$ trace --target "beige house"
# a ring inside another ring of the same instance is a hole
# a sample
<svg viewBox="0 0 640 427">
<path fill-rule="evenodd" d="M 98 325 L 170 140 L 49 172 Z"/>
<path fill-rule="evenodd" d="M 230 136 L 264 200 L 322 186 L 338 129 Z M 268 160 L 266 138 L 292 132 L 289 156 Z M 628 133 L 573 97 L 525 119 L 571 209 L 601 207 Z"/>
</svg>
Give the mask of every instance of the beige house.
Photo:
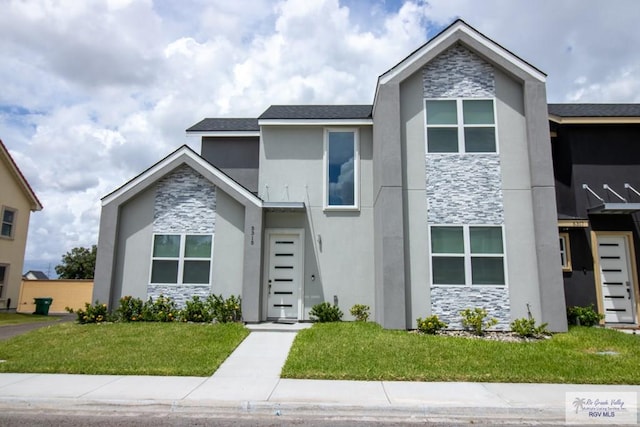
<svg viewBox="0 0 640 427">
<path fill-rule="evenodd" d="M 33 211 L 39 211 L 43 208 L 40 202 L 5 146 L 0 139 L 0 269 L 0 308 L 15 308 L 18 303 L 30 214 Z"/>
</svg>

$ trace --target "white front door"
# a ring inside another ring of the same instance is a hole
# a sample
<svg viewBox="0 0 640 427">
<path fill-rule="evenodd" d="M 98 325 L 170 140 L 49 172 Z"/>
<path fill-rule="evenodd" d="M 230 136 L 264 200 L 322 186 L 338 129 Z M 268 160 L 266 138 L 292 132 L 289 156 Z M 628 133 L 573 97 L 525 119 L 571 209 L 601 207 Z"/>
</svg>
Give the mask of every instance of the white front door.
<svg viewBox="0 0 640 427">
<path fill-rule="evenodd" d="M 298 319 L 300 303 L 300 292 L 302 276 L 301 271 L 302 250 L 301 245 L 301 235 L 297 233 L 288 233 L 270 232 L 269 237 L 269 263 L 267 279 L 267 290 L 268 294 L 267 301 L 267 317 L 277 319 Z"/>
<path fill-rule="evenodd" d="M 633 285 L 630 262 L 630 253 L 626 236 L 602 235 L 597 235 L 597 243 L 599 270 L 602 293 L 602 304 L 606 323 L 631 323 L 635 322 Z"/>
</svg>

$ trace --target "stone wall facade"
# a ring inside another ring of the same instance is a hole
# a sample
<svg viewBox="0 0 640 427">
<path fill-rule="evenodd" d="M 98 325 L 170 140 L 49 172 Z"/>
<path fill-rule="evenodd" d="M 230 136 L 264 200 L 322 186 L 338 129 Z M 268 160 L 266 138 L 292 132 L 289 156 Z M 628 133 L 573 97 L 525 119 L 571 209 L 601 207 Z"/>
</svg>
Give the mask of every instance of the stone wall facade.
<svg viewBox="0 0 640 427">
<path fill-rule="evenodd" d="M 425 157 L 427 209 L 427 225 L 504 225 L 504 213 L 500 160 L 498 153 L 427 153 Z M 441 98 L 495 98 L 495 74 L 491 65 L 458 43 L 441 54 L 423 68 L 423 94 L 426 99 Z M 510 316 L 509 293 L 507 287 L 460 286 L 430 286 L 432 313 L 437 315 L 453 329 L 462 328 L 459 312 L 466 308 L 482 307 L 488 310 L 490 316 L 499 319 L 495 329 L 509 329 Z"/>
<path fill-rule="evenodd" d="M 197 234 L 201 233 L 214 234 L 216 219 L 216 187 L 208 180 L 187 165 L 182 165 L 157 182 L 156 188 L 153 229 L 154 233 L 188 233 Z M 147 288 L 148 297 L 156 298 L 161 295 L 172 298 L 180 308 L 184 307 L 186 301 L 197 295 L 204 298 L 212 292 L 212 284 L 204 285 L 153 285 L 149 284 Z"/>
</svg>

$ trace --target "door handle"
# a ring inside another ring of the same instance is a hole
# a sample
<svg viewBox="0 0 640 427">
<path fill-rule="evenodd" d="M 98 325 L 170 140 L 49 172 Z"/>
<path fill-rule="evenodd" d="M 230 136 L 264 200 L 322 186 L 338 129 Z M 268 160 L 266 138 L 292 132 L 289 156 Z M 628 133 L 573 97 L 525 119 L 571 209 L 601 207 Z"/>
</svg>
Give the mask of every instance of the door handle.
<svg viewBox="0 0 640 427">
<path fill-rule="evenodd" d="M 628 294 L 628 298 L 630 301 L 631 297 L 630 282 L 628 281 L 626 283 L 627 287 L 626 289 Z"/>
<path fill-rule="evenodd" d="M 268 293 L 270 296 L 271 292 L 271 285 L 272 287 L 271 282 L 273 281 L 269 280 L 268 281 Z"/>
</svg>

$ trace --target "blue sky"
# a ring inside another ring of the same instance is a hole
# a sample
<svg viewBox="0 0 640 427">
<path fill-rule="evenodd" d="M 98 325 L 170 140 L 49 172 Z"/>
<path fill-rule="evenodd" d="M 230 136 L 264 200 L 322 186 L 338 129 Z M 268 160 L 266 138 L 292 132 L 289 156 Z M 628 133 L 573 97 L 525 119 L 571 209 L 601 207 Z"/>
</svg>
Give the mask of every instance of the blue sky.
<svg viewBox="0 0 640 427">
<path fill-rule="evenodd" d="M 89 2 L 70 0 L 0 0 L 0 82 L 0 136 L 45 206 L 43 211 L 32 214 L 25 269 L 51 270 L 72 247 L 96 244 L 101 198 L 184 143 L 199 149 L 198 139 L 186 137 L 184 130 L 205 117 L 255 117 L 272 104 L 303 103 L 372 103 L 377 77 L 458 17 L 548 74 L 547 96 L 551 102 L 640 102 L 640 34 L 637 30 L 640 3 L 635 0 L 602 1 L 596 0 L 531 1 L 475 0 L 394 1 L 376 0 L 254 0 L 247 2 L 220 0 L 96 0 Z"/>
</svg>

